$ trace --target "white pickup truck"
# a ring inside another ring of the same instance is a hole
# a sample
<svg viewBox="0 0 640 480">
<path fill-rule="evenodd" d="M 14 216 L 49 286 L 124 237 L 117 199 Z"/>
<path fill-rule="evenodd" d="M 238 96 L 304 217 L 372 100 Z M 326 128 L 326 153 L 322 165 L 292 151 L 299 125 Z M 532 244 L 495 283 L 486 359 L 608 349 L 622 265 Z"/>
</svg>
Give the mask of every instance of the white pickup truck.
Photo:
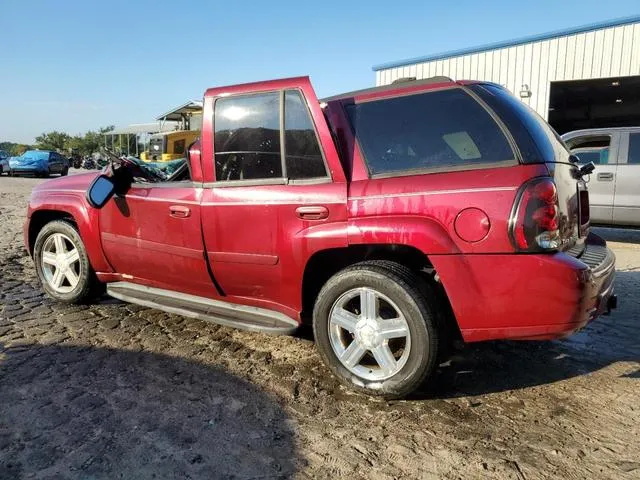
<svg viewBox="0 0 640 480">
<path fill-rule="evenodd" d="M 561 136 L 574 155 L 578 157 L 581 165 L 592 161 L 597 167 L 588 180 L 591 222 L 595 224 L 631 226 L 640 226 L 640 127 L 623 127 L 619 128 L 603 128 L 572 131 Z"/>
</svg>

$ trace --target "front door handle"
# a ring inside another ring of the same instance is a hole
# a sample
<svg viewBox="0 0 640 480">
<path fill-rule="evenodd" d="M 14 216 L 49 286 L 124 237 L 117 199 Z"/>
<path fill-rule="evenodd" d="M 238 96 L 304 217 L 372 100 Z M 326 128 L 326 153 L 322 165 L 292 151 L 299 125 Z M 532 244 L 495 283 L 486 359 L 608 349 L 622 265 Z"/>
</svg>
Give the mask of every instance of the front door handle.
<svg viewBox="0 0 640 480">
<path fill-rule="evenodd" d="M 612 181 L 614 178 L 614 174 L 611 172 L 601 172 L 597 174 L 597 180 L 602 181 Z"/>
<path fill-rule="evenodd" d="M 329 211 L 327 207 L 323 206 L 301 206 L 296 209 L 296 215 L 300 218 L 304 220 L 319 220 L 326 219 L 329 215 Z"/>
<path fill-rule="evenodd" d="M 190 208 L 178 205 L 177 205 L 173 206 L 169 207 L 170 212 L 170 216 L 176 218 L 186 218 L 190 216 Z"/>
</svg>

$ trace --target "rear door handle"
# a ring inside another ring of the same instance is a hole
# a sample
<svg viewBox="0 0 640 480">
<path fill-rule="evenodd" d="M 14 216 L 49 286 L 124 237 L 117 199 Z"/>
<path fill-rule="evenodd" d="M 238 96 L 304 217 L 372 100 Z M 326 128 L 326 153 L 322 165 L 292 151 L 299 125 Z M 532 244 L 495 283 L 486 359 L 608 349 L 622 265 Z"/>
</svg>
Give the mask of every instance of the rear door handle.
<svg viewBox="0 0 640 480">
<path fill-rule="evenodd" d="M 597 174 L 597 180 L 602 181 L 612 181 L 614 178 L 614 174 L 611 172 L 602 172 Z"/>
<path fill-rule="evenodd" d="M 190 208 L 178 205 L 177 205 L 173 206 L 169 207 L 170 212 L 170 216 L 176 218 L 186 218 L 190 216 Z"/>
<path fill-rule="evenodd" d="M 296 215 L 300 218 L 306 220 L 319 220 L 326 219 L 329 215 L 329 211 L 327 207 L 323 206 L 301 206 L 296 209 Z"/>
</svg>

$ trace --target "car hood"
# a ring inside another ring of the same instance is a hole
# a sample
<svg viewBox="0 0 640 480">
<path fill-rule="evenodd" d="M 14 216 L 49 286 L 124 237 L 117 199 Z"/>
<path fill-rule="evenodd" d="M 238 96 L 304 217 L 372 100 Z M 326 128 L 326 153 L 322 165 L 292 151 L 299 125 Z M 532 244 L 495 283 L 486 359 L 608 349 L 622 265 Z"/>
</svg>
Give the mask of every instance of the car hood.
<svg viewBox="0 0 640 480">
<path fill-rule="evenodd" d="M 102 172 L 98 171 L 71 175 L 56 178 L 46 181 L 36 186 L 33 190 L 35 191 L 58 190 L 77 191 L 79 190 L 86 191 L 91 183 Z"/>
</svg>

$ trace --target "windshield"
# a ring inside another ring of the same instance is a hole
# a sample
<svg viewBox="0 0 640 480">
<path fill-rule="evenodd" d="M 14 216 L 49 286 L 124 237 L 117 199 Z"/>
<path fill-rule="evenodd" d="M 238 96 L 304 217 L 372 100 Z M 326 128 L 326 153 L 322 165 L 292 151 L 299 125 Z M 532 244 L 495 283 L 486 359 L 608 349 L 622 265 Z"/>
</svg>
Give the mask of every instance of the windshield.
<svg viewBox="0 0 640 480">
<path fill-rule="evenodd" d="M 186 163 L 186 158 L 178 159 L 167 162 L 146 162 L 134 157 L 126 157 L 139 166 L 144 175 L 144 176 L 135 178 L 140 181 L 155 182 L 172 181 L 175 174 L 181 172 Z"/>
<path fill-rule="evenodd" d="M 366 160 L 371 175 L 436 169 L 473 168 L 503 162 L 515 161 L 515 155 L 506 137 L 492 117 L 480 104 L 461 88 L 452 88 L 444 90 L 433 91 L 354 104 L 346 107 L 350 122 Z"/>
</svg>

